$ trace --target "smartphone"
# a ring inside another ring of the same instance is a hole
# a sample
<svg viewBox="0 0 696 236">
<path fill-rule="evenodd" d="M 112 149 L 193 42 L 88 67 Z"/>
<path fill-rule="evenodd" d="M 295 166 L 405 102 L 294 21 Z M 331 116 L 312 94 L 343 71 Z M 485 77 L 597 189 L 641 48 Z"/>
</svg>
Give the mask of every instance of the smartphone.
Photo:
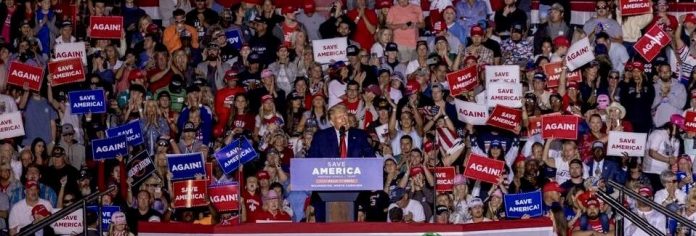
<svg viewBox="0 0 696 236">
<path fill-rule="evenodd" d="M 440 108 L 438 105 L 433 105 L 435 106 L 431 106 L 430 110 L 432 114 L 437 114 L 439 112 Z"/>
</svg>

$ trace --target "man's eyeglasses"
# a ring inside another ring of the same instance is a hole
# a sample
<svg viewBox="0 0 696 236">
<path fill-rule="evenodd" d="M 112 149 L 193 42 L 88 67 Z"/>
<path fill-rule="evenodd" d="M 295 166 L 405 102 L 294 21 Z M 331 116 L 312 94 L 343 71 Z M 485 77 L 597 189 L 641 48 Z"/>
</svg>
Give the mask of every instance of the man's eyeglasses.
<svg viewBox="0 0 696 236">
<path fill-rule="evenodd" d="M 596 5 L 596 10 L 606 9 L 609 8 L 605 5 L 598 5 L 597 7 Z"/>
</svg>

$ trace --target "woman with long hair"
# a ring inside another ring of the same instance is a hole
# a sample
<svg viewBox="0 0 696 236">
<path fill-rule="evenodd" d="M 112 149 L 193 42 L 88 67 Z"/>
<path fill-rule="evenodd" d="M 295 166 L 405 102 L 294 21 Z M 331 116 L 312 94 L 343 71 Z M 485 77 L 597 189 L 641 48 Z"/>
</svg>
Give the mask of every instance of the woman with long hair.
<svg viewBox="0 0 696 236">
<path fill-rule="evenodd" d="M 494 221 L 497 221 L 505 219 L 505 208 L 503 202 L 503 192 L 498 189 L 490 195 L 488 199 L 484 204 L 484 217 L 488 218 Z"/>
<path fill-rule="evenodd" d="M 111 223 L 109 229 L 108 235 L 106 236 L 134 236 L 134 235 L 130 230 L 127 224 L 126 219 L 126 215 L 122 212 L 116 212 L 112 214 L 111 219 Z"/>
<path fill-rule="evenodd" d="M 261 100 L 262 100 L 262 104 L 256 117 L 255 125 L 255 129 L 253 135 L 254 140 L 258 142 L 260 147 L 264 147 L 267 145 L 265 136 L 273 133 L 278 130 L 282 129 L 282 127 L 285 122 L 281 114 L 277 112 L 273 97 L 270 95 L 264 95 Z"/>
<path fill-rule="evenodd" d="M 156 147 L 156 141 L 158 137 L 170 134 L 170 129 L 167 120 L 167 118 L 162 115 L 165 114 L 161 111 L 156 101 L 152 100 L 147 100 L 149 101 L 145 101 L 144 110 L 144 117 L 141 117 L 142 125 L 143 125 L 142 130 L 146 138 L 146 143 L 150 153 L 155 153 L 157 149 Z"/>
<path fill-rule="evenodd" d="M 326 102 L 325 97 L 321 94 L 317 94 L 312 97 L 312 105 L 310 109 L 304 113 L 300 122 L 299 122 L 297 130 L 304 132 L 304 131 L 308 130 L 317 131 L 332 126 L 329 122 L 328 116 L 328 112 L 326 106 Z"/>
<path fill-rule="evenodd" d="M 589 132 L 582 136 L 582 140 L 580 144 L 579 149 L 581 160 L 586 162 L 591 161 L 592 155 L 592 146 L 595 141 L 600 141 L 604 143 L 608 143 L 608 134 L 604 130 L 604 122 L 599 114 L 591 114 L 587 120 L 587 123 L 589 127 Z"/>
<path fill-rule="evenodd" d="M 35 138 L 32 143 L 31 146 L 31 151 L 33 155 L 33 158 L 36 164 L 40 166 L 47 166 L 49 161 L 49 159 L 47 147 L 46 143 L 43 139 L 39 138 Z"/>
<path fill-rule="evenodd" d="M 149 15 L 145 14 L 138 20 L 137 27 L 137 32 L 136 32 L 131 35 L 130 42 L 130 48 L 134 48 L 136 44 L 143 41 L 146 34 L 147 34 L 148 26 L 153 23 L 152 19 Z"/>
<path fill-rule="evenodd" d="M 304 102 L 303 99 L 305 97 L 296 92 L 294 92 L 289 95 L 288 104 L 288 109 L 285 119 L 287 122 L 285 127 L 285 131 L 292 136 L 297 136 L 302 133 L 298 128 L 303 116 L 305 112 Z"/>
<path fill-rule="evenodd" d="M 251 113 L 248 100 L 246 94 L 236 94 L 234 101 L 234 108 L 230 110 L 230 114 L 227 126 L 234 134 L 250 134 L 254 131 L 255 127 L 255 114 Z"/>
<path fill-rule="evenodd" d="M 370 52 L 373 58 L 374 59 L 378 59 L 384 56 L 384 51 L 386 47 L 386 43 L 393 42 L 393 32 L 391 29 L 387 28 L 382 28 L 378 30 L 377 34 L 377 38 L 376 42 L 372 45 L 371 50 Z"/>
</svg>

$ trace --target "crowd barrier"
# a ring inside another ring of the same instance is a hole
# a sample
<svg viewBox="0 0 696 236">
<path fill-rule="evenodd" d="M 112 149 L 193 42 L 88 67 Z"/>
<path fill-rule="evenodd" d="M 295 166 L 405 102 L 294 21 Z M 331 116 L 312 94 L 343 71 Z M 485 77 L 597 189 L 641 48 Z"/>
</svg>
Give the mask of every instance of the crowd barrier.
<svg viewBox="0 0 696 236">
<path fill-rule="evenodd" d="M 182 223 L 158 223 L 140 222 L 138 229 L 140 236 L 160 236 L 197 235 L 255 235 L 259 236 L 268 235 L 295 235 L 299 236 L 322 235 L 337 235 L 341 236 L 360 235 L 443 235 L 478 235 L 482 234 L 488 236 L 514 236 L 533 235 L 537 236 L 554 235 L 551 221 L 545 217 L 535 219 L 500 221 L 471 224 L 449 225 L 428 224 L 374 223 L 283 223 L 249 224 L 226 226 L 214 226 L 194 225 Z"/>
</svg>

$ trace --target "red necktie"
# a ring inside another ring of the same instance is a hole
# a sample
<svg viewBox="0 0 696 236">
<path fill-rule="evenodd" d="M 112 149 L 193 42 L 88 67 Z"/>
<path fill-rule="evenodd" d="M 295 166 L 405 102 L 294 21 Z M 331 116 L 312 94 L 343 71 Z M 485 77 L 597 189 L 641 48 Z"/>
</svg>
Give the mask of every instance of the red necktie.
<svg viewBox="0 0 696 236">
<path fill-rule="evenodd" d="M 345 139 L 345 134 L 341 134 L 343 135 L 340 135 L 340 157 L 342 158 L 346 158 L 347 156 L 347 147 Z"/>
</svg>

